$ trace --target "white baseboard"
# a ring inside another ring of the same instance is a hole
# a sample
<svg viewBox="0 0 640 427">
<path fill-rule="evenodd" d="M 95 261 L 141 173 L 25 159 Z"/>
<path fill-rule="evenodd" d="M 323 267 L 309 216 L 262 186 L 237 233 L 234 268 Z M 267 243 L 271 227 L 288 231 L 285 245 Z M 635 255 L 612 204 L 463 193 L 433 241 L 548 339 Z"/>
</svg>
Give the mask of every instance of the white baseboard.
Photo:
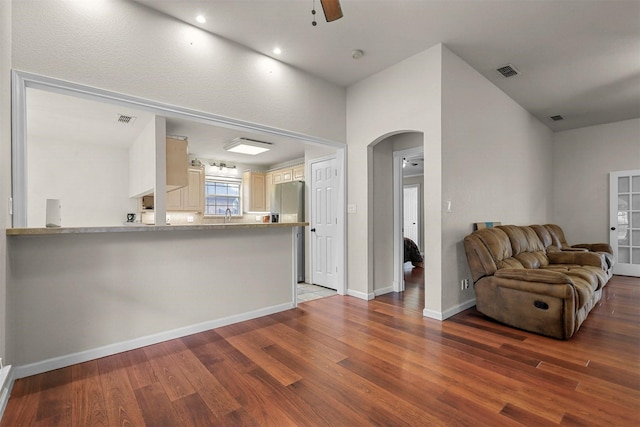
<svg viewBox="0 0 640 427">
<path fill-rule="evenodd" d="M 462 303 L 442 312 L 432 310 L 428 310 L 426 307 L 423 311 L 423 316 L 441 321 L 453 316 L 469 308 L 473 307 L 476 303 L 475 298 Z"/>
<path fill-rule="evenodd" d="M 369 301 L 375 298 L 375 294 L 373 293 L 365 293 L 357 291 L 350 289 L 347 290 L 347 295 L 355 297 L 361 299 Z"/>
<path fill-rule="evenodd" d="M 1 419 L 9 399 L 11 390 L 13 386 L 14 380 L 14 370 L 10 364 L 0 369 L 0 421 Z"/>
<path fill-rule="evenodd" d="M 382 295 L 389 293 L 394 292 L 394 287 L 392 286 L 391 286 L 384 288 L 375 290 L 374 293 L 376 297 Z"/>
<path fill-rule="evenodd" d="M 26 365 L 16 366 L 14 376 L 17 379 L 84 362 L 154 344 L 161 342 L 186 336 L 212 329 L 272 314 L 294 308 L 294 302 L 290 302 L 249 312 L 179 328 L 122 342 L 111 344 L 101 347 L 44 360 Z"/>
</svg>

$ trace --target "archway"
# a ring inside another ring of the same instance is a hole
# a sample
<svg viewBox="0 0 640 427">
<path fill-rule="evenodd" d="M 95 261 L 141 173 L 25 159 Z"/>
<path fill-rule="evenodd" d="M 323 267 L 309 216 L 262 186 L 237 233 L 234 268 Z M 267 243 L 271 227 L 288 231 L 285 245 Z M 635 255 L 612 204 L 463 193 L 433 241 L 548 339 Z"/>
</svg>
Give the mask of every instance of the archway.
<svg viewBox="0 0 640 427">
<path fill-rule="evenodd" d="M 368 172 L 369 216 L 368 239 L 370 258 L 370 278 L 369 289 L 376 296 L 392 292 L 398 292 L 404 290 L 403 273 L 403 262 L 402 204 L 403 196 L 402 160 L 404 155 L 422 153 L 424 141 L 424 133 L 416 131 L 399 131 L 382 136 L 368 146 Z M 422 193 L 419 200 L 425 200 Z M 423 185 L 420 191 L 424 191 Z M 425 232 L 423 227 L 421 234 Z"/>
</svg>

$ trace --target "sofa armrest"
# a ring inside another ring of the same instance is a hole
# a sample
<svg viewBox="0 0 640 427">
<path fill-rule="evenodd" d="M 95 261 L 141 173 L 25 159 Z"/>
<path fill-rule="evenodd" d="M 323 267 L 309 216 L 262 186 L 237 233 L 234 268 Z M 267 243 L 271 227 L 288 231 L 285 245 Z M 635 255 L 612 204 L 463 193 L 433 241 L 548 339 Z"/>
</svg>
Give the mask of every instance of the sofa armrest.
<svg viewBox="0 0 640 427">
<path fill-rule="evenodd" d="M 610 245 L 606 243 L 602 243 L 586 244 L 581 244 L 573 245 L 570 247 L 580 249 L 585 249 L 594 252 L 603 252 L 611 254 L 613 254 L 613 250 L 611 246 Z"/>
<path fill-rule="evenodd" d="M 589 249 L 582 247 L 571 247 L 569 248 L 562 248 L 561 251 L 574 252 L 589 252 Z"/>
<path fill-rule="evenodd" d="M 606 262 L 603 256 L 594 252 L 584 252 L 565 251 L 561 252 L 556 252 L 548 253 L 547 256 L 550 264 L 565 264 L 588 265 L 596 266 L 605 270 L 607 269 Z"/>
<path fill-rule="evenodd" d="M 507 268 L 496 271 L 493 277 L 495 286 L 513 289 L 524 292 L 566 299 L 573 298 L 573 280 L 565 274 L 557 271 L 536 269 L 511 269 Z"/>
</svg>

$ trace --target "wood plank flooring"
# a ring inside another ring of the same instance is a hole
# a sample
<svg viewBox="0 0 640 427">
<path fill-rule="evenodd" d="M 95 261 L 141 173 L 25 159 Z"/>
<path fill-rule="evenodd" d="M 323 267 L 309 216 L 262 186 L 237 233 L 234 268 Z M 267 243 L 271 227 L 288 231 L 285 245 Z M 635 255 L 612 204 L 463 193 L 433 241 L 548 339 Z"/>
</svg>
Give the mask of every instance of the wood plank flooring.
<svg viewBox="0 0 640 427">
<path fill-rule="evenodd" d="M 488 320 L 472 308 L 443 322 L 422 318 L 423 303 L 409 294 L 421 290 L 408 285 L 406 295 L 390 294 L 369 302 L 349 297 L 335 296 L 300 304 L 299 308 L 65 368 L 17 381 L 0 426 L 383 426 L 637 426 L 640 420 L 640 279 L 615 276 L 606 288 L 603 298 L 571 341 L 558 341 L 510 328 Z"/>
</svg>

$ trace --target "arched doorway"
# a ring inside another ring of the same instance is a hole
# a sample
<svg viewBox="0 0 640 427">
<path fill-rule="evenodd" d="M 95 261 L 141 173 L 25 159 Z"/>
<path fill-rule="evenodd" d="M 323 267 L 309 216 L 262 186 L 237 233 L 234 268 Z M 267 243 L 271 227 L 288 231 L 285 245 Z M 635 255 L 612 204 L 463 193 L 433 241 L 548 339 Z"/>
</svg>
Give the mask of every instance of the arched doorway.
<svg viewBox="0 0 640 427">
<path fill-rule="evenodd" d="M 424 133 L 414 131 L 403 131 L 383 136 L 369 146 L 368 164 L 369 178 L 369 245 L 371 252 L 371 278 L 370 288 L 376 297 L 393 292 L 402 292 L 404 288 L 404 280 L 403 187 L 403 164 L 408 164 L 402 160 L 421 158 L 423 151 Z M 414 169 L 413 183 L 420 182 L 417 206 L 421 208 L 424 203 L 423 193 L 424 189 L 422 171 L 416 173 Z M 425 229 L 421 225 L 417 245 L 422 246 Z M 424 297 L 420 307 L 424 309 Z M 423 271 L 420 278 L 423 284 Z"/>
</svg>

